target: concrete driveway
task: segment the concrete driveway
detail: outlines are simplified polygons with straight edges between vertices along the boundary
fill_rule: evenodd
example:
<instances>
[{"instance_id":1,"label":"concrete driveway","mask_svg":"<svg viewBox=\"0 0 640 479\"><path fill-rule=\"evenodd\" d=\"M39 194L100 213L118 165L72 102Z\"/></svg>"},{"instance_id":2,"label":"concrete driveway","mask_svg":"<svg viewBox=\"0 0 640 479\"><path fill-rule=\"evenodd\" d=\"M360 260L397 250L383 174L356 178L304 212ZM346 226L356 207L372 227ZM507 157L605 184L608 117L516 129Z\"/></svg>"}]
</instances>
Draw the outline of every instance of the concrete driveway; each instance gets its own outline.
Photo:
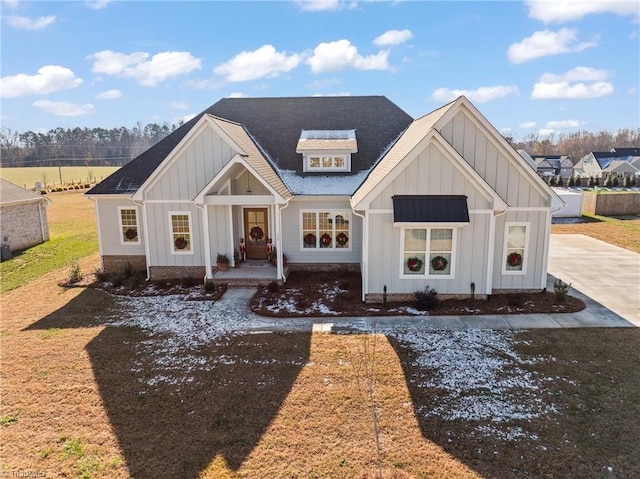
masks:
<instances>
[{"instance_id":1,"label":"concrete driveway","mask_svg":"<svg viewBox=\"0 0 640 479\"><path fill-rule=\"evenodd\" d=\"M581 234L551 234L548 274L572 284L572 288L580 292L609 309L640 328L640 254L610 244Z\"/></svg>"}]
</instances>

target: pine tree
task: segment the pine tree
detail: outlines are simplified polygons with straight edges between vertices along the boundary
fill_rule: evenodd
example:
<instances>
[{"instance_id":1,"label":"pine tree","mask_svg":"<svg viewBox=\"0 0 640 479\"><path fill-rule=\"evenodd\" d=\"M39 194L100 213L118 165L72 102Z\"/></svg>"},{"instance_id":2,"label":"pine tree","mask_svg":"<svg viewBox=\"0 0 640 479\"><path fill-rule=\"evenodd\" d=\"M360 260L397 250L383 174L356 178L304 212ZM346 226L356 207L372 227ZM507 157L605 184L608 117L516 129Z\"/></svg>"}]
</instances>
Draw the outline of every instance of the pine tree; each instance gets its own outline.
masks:
<instances>
[{"instance_id":1,"label":"pine tree","mask_svg":"<svg viewBox=\"0 0 640 479\"><path fill-rule=\"evenodd\" d=\"M611 188L613 185L612 176L610 173L606 178L603 184L604 187Z\"/></svg>"},{"instance_id":2,"label":"pine tree","mask_svg":"<svg viewBox=\"0 0 640 479\"><path fill-rule=\"evenodd\" d=\"M556 185L560 187L564 186L563 180L561 176L560 177L559 175L557 180Z\"/></svg>"},{"instance_id":3,"label":"pine tree","mask_svg":"<svg viewBox=\"0 0 640 479\"><path fill-rule=\"evenodd\" d=\"M567 179L567 187L573 187L575 184L574 178L575 177L571 176Z\"/></svg>"},{"instance_id":4,"label":"pine tree","mask_svg":"<svg viewBox=\"0 0 640 479\"><path fill-rule=\"evenodd\" d=\"M548 182L549 186L556 186L556 180L554 175L550 176Z\"/></svg>"},{"instance_id":5,"label":"pine tree","mask_svg":"<svg viewBox=\"0 0 640 479\"><path fill-rule=\"evenodd\" d=\"M575 176L574 183L574 184L576 187L580 187L582 184L582 180L580 176Z\"/></svg>"}]
</instances>

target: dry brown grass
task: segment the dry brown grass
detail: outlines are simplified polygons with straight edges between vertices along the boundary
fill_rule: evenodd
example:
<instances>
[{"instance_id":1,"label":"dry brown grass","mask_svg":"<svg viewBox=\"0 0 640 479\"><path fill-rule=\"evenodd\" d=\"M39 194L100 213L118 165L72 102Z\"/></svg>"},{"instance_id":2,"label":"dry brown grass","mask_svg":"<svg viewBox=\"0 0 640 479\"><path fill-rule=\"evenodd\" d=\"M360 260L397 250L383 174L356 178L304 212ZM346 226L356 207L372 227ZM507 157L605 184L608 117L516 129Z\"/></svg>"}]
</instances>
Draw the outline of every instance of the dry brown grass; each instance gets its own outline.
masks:
<instances>
[{"instance_id":1,"label":"dry brown grass","mask_svg":"<svg viewBox=\"0 0 640 479\"><path fill-rule=\"evenodd\" d=\"M189 372L195 381L179 382L185 373L182 360L161 367L141 355L137 345L155 340L141 329L102 326L95 319L114 307L113 297L95 289L63 289L56 285L66 275L63 270L2 296L2 403L0 415L9 422L2 427L0 472L39 471L48 477L135 478L314 477L343 478L383 478L528 477L640 477L640 404L636 401L640 379L640 330L553 330L528 332L521 348L524 355L557 358L529 367L549 379L560 415L528 421L525 427L540 438L506 441L474 434L477 423L424 417L416 411L434 407L439 396L434 389L419 387L416 380L434 373L415 362L411 350L381 335L339 335L302 333L241 335L181 352L183 359L202 358L216 365ZM149 381L160 374L177 380L154 384ZM95 267L95 257L82 264L86 271Z\"/></svg>"},{"instance_id":2,"label":"dry brown grass","mask_svg":"<svg viewBox=\"0 0 640 479\"><path fill-rule=\"evenodd\" d=\"M615 218L595 217L588 221L581 223L559 224L552 224L551 229L551 234L583 234L615 245L633 251L640 253L640 217L626 217L622 219Z\"/></svg>"}]
</instances>

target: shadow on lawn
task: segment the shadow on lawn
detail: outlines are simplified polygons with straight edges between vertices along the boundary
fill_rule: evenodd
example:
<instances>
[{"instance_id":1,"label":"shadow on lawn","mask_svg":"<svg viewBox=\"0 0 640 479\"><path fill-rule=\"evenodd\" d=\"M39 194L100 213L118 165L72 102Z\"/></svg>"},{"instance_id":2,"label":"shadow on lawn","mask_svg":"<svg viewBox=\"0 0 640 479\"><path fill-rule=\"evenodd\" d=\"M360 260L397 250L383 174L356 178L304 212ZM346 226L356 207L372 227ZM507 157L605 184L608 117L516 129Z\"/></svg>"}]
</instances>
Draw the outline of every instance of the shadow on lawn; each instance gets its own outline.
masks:
<instances>
[{"instance_id":1,"label":"shadow on lawn","mask_svg":"<svg viewBox=\"0 0 640 479\"><path fill-rule=\"evenodd\" d=\"M258 443L289 393L297 376L308 360L311 334L259 334L222 338L204 346L182 348L168 357L156 356L156 342L163 339L136 328L108 326L86 346L105 408L122 449L131 476L138 478L174 477L195 478L215 460L221 471L226 469L237 470ZM73 328L97 326L105 323L91 318L100 318L100 309L109 308L102 301L106 295L88 289L67 305L32 325L27 329Z\"/></svg>"}]
</instances>

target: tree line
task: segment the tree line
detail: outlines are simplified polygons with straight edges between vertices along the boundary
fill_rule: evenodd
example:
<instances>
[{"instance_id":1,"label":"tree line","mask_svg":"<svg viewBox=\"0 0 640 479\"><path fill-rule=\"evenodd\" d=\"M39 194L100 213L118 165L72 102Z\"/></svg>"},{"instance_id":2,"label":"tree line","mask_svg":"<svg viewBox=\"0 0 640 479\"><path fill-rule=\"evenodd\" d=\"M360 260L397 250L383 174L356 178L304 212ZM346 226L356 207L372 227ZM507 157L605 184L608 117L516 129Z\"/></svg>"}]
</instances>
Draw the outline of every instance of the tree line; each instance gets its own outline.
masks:
<instances>
[{"instance_id":1,"label":"tree line","mask_svg":"<svg viewBox=\"0 0 640 479\"><path fill-rule=\"evenodd\" d=\"M621 129L614 133L607 131L596 132L580 131L556 135L552 134L542 139L538 132L533 132L523 140L517 141L510 137L506 138L512 146L518 150L522 149L532 156L541 155L567 155L575 163L593 151L604 152L610 151L614 147L640 147L640 128L636 129Z\"/></svg>"},{"instance_id":2,"label":"tree line","mask_svg":"<svg viewBox=\"0 0 640 479\"><path fill-rule=\"evenodd\" d=\"M122 166L165 137L181 125L151 123L144 126L138 122L133 128L119 127L110 129L100 128L56 128L44 133L30 131L18 132L8 128L0 128L0 167L56 166ZM640 128L635 129L621 129L614 133L606 131L597 132L581 131L556 135L552 134L543 138L538 132L533 132L521 141L507 136L507 140L515 149L523 149L531 155L567 155L575 162L593 151L608 151L614 147L640 147Z\"/></svg>"},{"instance_id":3,"label":"tree line","mask_svg":"<svg viewBox=\"0 0 640 479\"><path fill-rule=\"evenodd\" d=\"M144 126L138 122L133 128L119 127L110 129L100 128L55 128L44 133L31 131L20 132L7 128L0 129L0 166L5 167L66 166L122 166L175 130L179 125L174 125L151 123Z\"/></svg>"}]
</instances>

